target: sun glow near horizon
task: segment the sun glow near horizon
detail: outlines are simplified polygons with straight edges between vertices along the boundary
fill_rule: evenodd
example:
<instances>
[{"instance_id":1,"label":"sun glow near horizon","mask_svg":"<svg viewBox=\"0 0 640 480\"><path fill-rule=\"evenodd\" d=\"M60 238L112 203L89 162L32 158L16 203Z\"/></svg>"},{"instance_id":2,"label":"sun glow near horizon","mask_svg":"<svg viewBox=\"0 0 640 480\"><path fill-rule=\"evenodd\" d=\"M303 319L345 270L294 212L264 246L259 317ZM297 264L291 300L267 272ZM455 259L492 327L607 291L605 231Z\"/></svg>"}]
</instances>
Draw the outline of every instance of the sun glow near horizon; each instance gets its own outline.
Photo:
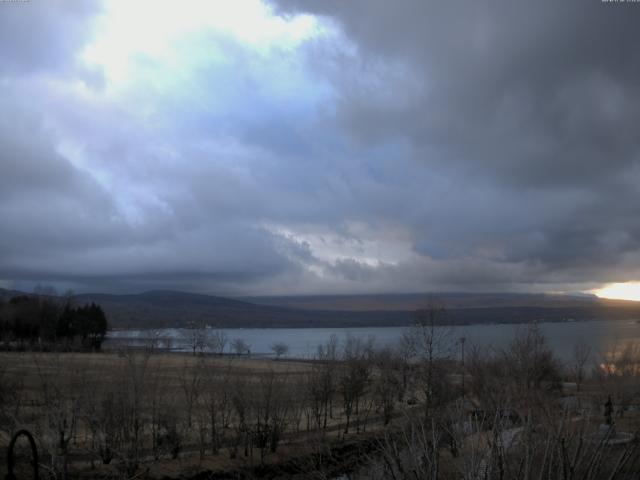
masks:
<instances>
[{"instance_id":1,"label":"sun glow near horizon","mask_svg":"<svg viewBox=\"0 0 640 480\"><path fill-rule=\"evenodd\" d=\"M627 300L640 301L640 281L632 281L634 282L614 283L608 284L601 288L593 290L592 293L601 298Z\"/></svg>"}]
</instances>

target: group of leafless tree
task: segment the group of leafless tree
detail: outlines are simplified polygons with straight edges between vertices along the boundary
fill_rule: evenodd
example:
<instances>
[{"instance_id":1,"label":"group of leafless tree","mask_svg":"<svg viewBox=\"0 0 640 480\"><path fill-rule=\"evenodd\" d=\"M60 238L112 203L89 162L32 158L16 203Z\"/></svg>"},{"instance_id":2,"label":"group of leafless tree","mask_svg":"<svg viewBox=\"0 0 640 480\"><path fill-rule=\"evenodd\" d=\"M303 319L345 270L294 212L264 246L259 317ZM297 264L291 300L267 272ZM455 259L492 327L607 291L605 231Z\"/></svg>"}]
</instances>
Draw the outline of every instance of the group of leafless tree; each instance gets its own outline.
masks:
<instances>
[{"instance_id":1,"label":"group of leafless tree","mask_svg":"<svg viewBox=\"0 0 640 480\"><path fill-rule=\"evenodd\" d=\"M197 325L192 323L189 327L183 330L182 339L188 349L193 355L202 354L206 352L218 355L223 355L229 343L229 338L224 330L211 328L204 324ZM157 338L152 341L153 346L161 346Z\"/></svg>"},{"instance_id":2,"label":"group of leafless tree","mask_svg":"<svg viewBox=\"0 0 640 480\"><path fill-rule=\"evenodd\" d=\"M20 369L0 369L0 435L6 439L20 428L29 427L37 437L44 469L53 478L67 478L78 463L91 464L121 478L132 478L156 462L188 455L202 459L215 455L248 459L260 465L284 443L302 442L311 454L324 459L336 442L361 438L375 439L355 477L403 479L615 479L640 470L636 437L618 443L625 410L639 395L640 352L631 345L598 357L583 346L577 348L571 361L560 364L535 325L521 330L504 349L480 349L464 343L449 329L441 327L443 310L430 307L396 347L376 348L374 340L350 336L341 341L335 336L319 347L313 360L288 368L286 362L262 362L258 371L240 367L244 360L234 355L219 357L229 343L223 332L206 337L207 349L198 333L191 333L191 354L156 354L155 350L122 350L118 355L22 354L36 374L28 378ZM611 421L605 421L602 405L610 396L614 405ZM287 354L286 344L272 346L277 359ZM241 356L247 346L235 341L232 349ZM322 464L313 466L321 478ZM571 381L571 393L562 390Z\"/></svg>"},{"instance_id":3,"label":"group of leafless tree","mask_svg":"<svg viewBox=\"0 0 640 480\"><path fill-rule=\"evenodd\" d=\"M572 359L562 364L553 355L544 337L535 325L522 329L504 349L487 349L471 348L462 367L469 381L466 389L450 383L452 376L443 374L448 367L442 356L431 355L437 347L444 353L457 344L443 336L443 330L434 329L433 317L427 316L409 339L420 358L416 365L420 372L414 379L421 385L423 413L406 411L403 418L385 431L362 474L362 478L487 480L492 479L552 479L556 480L636 478L640 471L640 445L636 423L621 423L625 410L640 398L640 351L631 344L596 357L584 344L576 347ZM608 419L602 406L608 397L611 410ZM584 392L584 383L589 382L589 392ZM563 385L573 393L563 393Z\"/></svg>"}]
</instances>

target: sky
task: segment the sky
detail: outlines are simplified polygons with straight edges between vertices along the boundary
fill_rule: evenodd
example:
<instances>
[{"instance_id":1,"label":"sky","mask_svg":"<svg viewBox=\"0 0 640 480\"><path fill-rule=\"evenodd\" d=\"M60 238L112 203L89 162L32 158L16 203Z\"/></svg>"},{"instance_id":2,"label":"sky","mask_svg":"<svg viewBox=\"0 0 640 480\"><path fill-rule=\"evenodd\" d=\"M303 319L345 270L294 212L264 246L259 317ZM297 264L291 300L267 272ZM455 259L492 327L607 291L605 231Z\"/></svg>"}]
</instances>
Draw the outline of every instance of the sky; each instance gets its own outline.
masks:
<instances>
[{"instance_id":1,"label":"sky","mask_svg":"<svg viewBox=\"0 0 640 480\"><path fill-rule=\"evenodd\" d=\"M436 292L587 292L619 288L640 295L640 156L640 3L592 0L536 1L322 0L162 1L94 1L30 0L0 4L0 287L26 289L45 284L63 290L132 293L150 289L173 289L223 295Z\"/></svg>"}]
</instances>

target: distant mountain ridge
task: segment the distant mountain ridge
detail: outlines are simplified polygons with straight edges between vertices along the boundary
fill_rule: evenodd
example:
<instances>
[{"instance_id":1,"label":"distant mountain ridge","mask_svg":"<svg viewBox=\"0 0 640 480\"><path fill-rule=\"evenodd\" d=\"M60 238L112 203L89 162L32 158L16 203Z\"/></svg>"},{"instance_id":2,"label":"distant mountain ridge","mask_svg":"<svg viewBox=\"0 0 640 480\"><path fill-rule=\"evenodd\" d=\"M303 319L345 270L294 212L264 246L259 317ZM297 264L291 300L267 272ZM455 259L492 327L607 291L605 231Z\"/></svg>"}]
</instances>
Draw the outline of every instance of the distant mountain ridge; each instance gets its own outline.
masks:
<instances>
[{"instance_id":1,"label":"distant mountain ridge","mask_svg":"<svg viewBox=\"0 0 640 480\"><path fill-rule=\"evenodd\" d=\"M640 305L640 302L635 302L620 300L602 299L594 295L575 295L515 293L473 293L446 292L440 293L376 294L348 295L269 296L239 297L245 301L265 305L307 309L359 311L384 310L413 310L424 308L431 302L439 303L449 308L523 307L582 307L588 305L629 306Z\"/></svg>"},{"instance_id":2,"label":"distant mountain ridge","mask_svg":"<svg viewBox=\"0 0 640 480\"><path fill-rule=\"evenodd\" d=\"M276 327L332 327L398 326L413 324L417 319L417 310L426 307L431 300L445 306L447 321L457 324L486 323L520 323L534 321L555 321L605 319L640 319L640 302L601 299L597 297L538 294L474 294L466 293L363 295L346 295L259 297L230 298L168 290L155 290L136 294L121 295L100 293L75 295L74 299L79 304L94 302L102 306L113 328L153 328L198 326L203 324L227 328ZM24 293L0 289L0 298L6 299Z\"/></svg>"}]
</instances>

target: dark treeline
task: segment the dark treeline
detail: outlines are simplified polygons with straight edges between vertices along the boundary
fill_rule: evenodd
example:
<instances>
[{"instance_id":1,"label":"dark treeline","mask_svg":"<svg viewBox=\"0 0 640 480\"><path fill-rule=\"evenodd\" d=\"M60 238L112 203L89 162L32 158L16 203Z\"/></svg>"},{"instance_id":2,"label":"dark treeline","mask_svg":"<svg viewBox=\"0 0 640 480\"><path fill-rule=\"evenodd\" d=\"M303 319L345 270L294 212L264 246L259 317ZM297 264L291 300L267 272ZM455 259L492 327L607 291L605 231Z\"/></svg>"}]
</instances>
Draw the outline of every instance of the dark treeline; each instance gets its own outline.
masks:
<instances>
[{"instance_id":1,"label":"dark treeline","mask_svg":"<svg viewBox=\"0 0 640 480\"><path fill-rule=\"evenodd\" d=\"M0 300L0 337L5 347L24 349L33 348L37 345L39 349L50 347L55 349L72 350L99 350L107 331L107 320L103 310L99 305L92 303L81 306L73 306L70 298L63 299L51 296L27 295L20 295L12 298L3 304Z\"/></svg>"}]
</instances>

